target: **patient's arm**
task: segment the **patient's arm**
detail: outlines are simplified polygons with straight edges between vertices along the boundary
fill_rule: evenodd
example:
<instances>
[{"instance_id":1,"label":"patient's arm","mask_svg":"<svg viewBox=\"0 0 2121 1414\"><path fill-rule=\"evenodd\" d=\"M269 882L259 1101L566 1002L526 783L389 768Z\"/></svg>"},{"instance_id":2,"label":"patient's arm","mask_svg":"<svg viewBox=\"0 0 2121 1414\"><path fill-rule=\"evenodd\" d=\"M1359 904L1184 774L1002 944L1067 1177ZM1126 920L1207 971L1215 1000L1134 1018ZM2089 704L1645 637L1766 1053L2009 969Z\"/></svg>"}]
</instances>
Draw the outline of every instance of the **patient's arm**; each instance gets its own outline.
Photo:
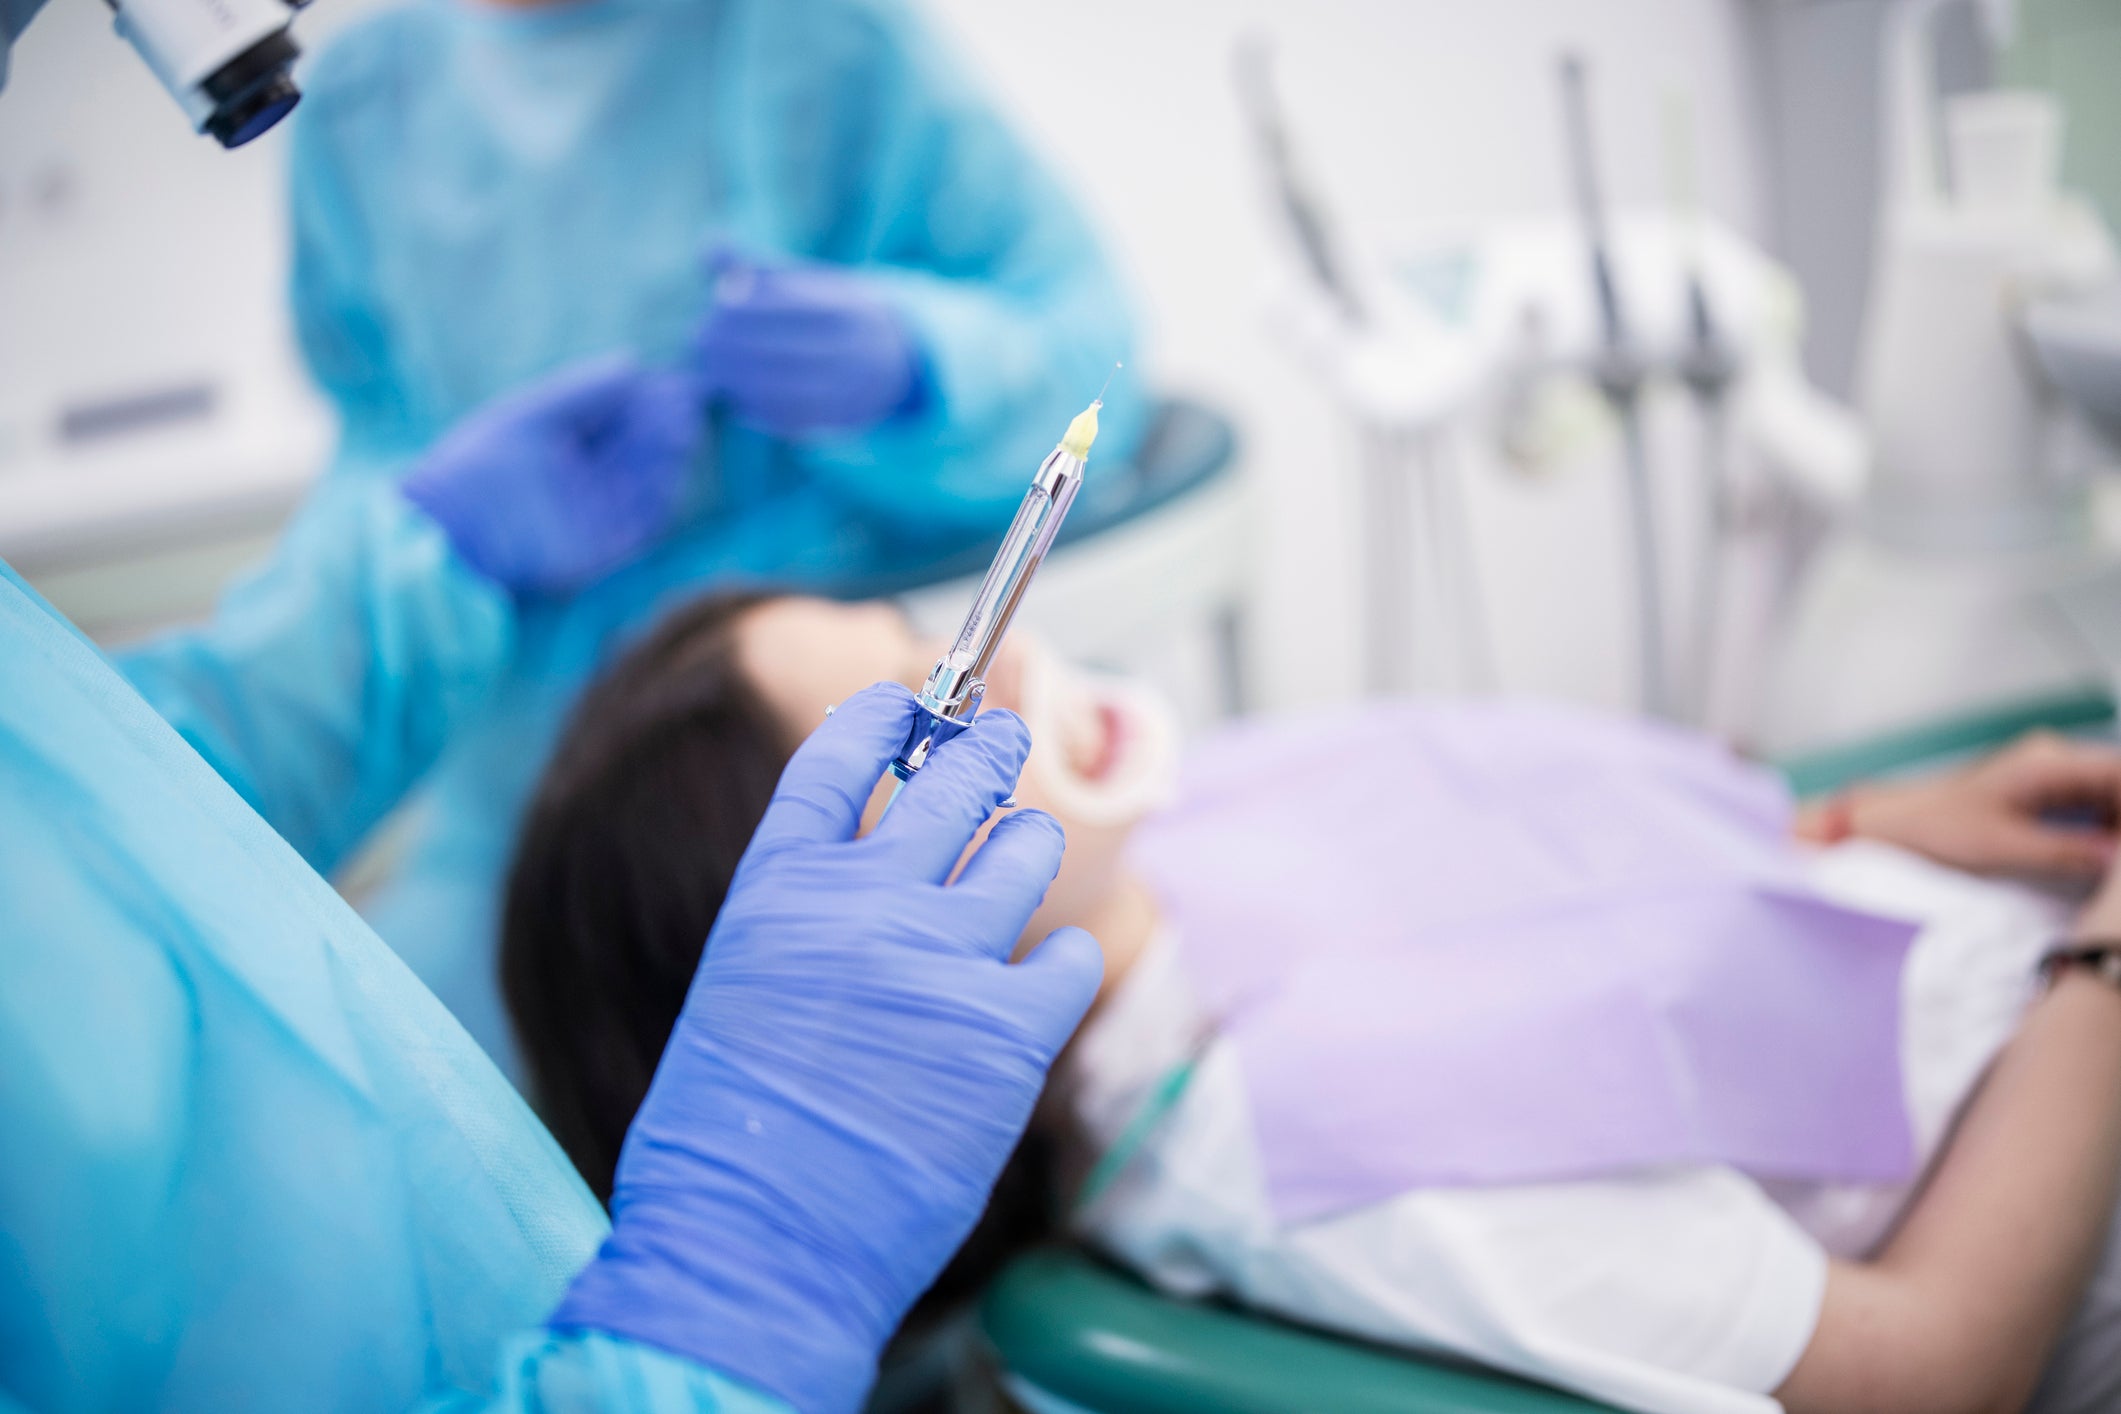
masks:
<instances>
[{"instance_id":1,"label":"patient's arm","mask_svg":"<svg viewBox=\"0 0 2121 1414\"><path fill-rule=\"evenodd\" d=\"M1793 1414L1833 1411L1985 1414L2022 1408L2089 1278L2121 1180L2121 991L2083 971L2073 971L2036 1004L1965 1110L1945 1154L1883 1252L1874 1261L1831 1266L1818 1329L1777 1396ZM2078 925L2084 935L2121 936L2121 882L2111 876Z\"/></svg>"},{"instance_id":2,"label":"patient's arm","mask_svg":"<svg viewBox=\"0 0 2121 1414\"><path fill-rule=\"evenodd\" d=\"M1955 772L1919 781L1866 784L1804 809L1795 826L1799 837L1827 844L1850 833L1899 845L1950 866L1974 872L2038 876L2062 881L2090 883L2100 877L2114 857L2116 842L2113 802L2121 795L2121 753L2109 746L2076 741L2050 733L2033 733L1996 754Z\"/></svg>"}]
</instances>

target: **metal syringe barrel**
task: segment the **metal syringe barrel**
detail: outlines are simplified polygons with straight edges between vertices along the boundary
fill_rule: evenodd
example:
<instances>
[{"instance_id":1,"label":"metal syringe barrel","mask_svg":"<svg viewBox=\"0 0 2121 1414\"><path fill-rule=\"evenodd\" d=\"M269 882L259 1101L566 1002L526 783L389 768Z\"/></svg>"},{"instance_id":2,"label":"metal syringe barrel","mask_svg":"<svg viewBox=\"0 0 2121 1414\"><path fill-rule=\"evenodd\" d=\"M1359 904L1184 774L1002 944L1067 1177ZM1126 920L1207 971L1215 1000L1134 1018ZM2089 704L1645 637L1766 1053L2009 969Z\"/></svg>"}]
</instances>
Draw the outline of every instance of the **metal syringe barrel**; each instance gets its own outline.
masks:
<instances>
[{"instance_id":1,"label":"metal syringe barrel","mask_svg":"<svg viewBox=\"0 0 2121 1414\"><path fill-rule=\"evenodd\" d=\"M917 698L922 711L890 769L903 782L919 769L936 746L963 730L978 711L986 686L986 676L1036 571L1050 549L1084 478L1085 459L1066 445L1056 447L1041 464L951 646L936 663Z\"/></svg>"}]
</instances>

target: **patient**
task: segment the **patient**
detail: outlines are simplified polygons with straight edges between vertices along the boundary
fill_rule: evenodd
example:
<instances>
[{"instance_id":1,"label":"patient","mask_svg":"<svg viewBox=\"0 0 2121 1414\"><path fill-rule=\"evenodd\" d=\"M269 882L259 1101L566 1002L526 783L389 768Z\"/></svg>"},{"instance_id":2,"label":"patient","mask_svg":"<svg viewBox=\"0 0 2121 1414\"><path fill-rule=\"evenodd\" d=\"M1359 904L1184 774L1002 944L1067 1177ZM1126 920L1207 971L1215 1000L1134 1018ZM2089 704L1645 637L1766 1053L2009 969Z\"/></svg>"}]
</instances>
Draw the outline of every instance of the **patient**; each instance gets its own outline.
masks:
<instances>
[{"instance_id":1,"label":"patient","mask_svg":"<svg viewBox=\"0 0 2121 1414\"><path fill-rule=\"evenodd\" d=\"M992 676L988 701L1024 712L1037 742L1018 795L1066 824L1069 854L1025 945L1067 922L1088 927L1106 948L1106 989L1052 1086L1041 1134L1107 1159L1073 1213L1081 1232L1168 1288L1228 1294L1295 1319L1480 1361L1645 1410L2070 1410L2121 1406L2121 1258L2101 1255L2121 1178L2121 991L2080 968L2037 982L2037 959L2057 936L2121 939L2121 885L2108 876L2121 755L2039 738L1947 778L1864 789L1793 816L1774 780L1681 733L1545 707L1397 705L1235 729L1193 751L1174 785L1172 734L1140 693L1073 673L1016 640ZM705 600L677 613L584 698L526 820L507 896L502 978L544 1115L601 1196L735 867L790 752L834 701L879 678L917 685L936 655L889 607L753 596ZM1064 1157L1027 1151L947 1285L967 1291L1034 1222ZM2056 896L1985 874L2097 889L2072 923ZM1188 1061L1192 1079L1167 1111L1151 1098ZM2042 812L2075 808L2087 823L2051 826Z\"/></svg>"}]
</instances>

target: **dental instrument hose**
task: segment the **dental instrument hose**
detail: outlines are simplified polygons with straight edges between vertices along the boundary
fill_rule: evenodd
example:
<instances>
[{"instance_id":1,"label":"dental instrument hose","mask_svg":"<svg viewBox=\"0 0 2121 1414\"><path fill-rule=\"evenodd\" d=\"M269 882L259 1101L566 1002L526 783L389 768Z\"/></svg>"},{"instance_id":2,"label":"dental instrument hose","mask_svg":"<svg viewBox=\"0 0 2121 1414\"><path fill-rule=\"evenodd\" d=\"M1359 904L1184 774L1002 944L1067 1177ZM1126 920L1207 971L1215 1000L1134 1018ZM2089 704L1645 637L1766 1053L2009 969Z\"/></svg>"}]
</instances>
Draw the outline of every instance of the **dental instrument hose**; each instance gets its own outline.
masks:
<instances>
[{"instance_id":1,"label":"dental instrument hose","mask_svg":"<svg viewBox=\"0 0 2121 1414\"><path fill-rule=\"evenodd\" d=\"M1703 223L1696 170L1692 108L1682 97L1667 96L1664 116L1667 180L1675 212L1686 275L1689 338L1678 367L1680 379L1692 396L1699 416L1701 437L1702 539L1694 568L1695 586L1688 667L1692 694L1683 705L1696 726L1711 726L1717 710L1718 634L1722 620L1724 561L1733 521L1727 452L1730 392L1739 372L1735 353L1719 326L1708 293L1704 272Z\"/></svg>"},{"instance_id":2,"label":"dental instrument hose","mask_svg":"<svg viewBox=\"0 0 2121 1414\"><path fill-rule=\"evenodd\" d=\"M935 664L916 697L921 711L890 769L902 784L918 771L937 745L963 731L977 713L986 689L986 677L1034 575L1050 549L1083 480L1089 450L1097 435L1101 393L1069 426L1060 442L1041 464L951 645Z\"/></svg>"},{"instance_id":3,"label":"dental instrument hose","mask_svg":"<svg viewBox=\"0 0 2121 1414\"><path fill-rule=\"evenodd\" d=\"M1634 553L1643 709L1651 715L1668 719L1674 716L1666 657L1662 570L1653 481L1640 403L1648 369L1629 331L1621 308L1606 229L1593 147L1585 61L1573 52L1562 57L1560 75L1571 170L1589 254L1603 344L1595 369L1596 382L1620 425L1625 455L1625 491Z\"/></svg>"}]
</instances>

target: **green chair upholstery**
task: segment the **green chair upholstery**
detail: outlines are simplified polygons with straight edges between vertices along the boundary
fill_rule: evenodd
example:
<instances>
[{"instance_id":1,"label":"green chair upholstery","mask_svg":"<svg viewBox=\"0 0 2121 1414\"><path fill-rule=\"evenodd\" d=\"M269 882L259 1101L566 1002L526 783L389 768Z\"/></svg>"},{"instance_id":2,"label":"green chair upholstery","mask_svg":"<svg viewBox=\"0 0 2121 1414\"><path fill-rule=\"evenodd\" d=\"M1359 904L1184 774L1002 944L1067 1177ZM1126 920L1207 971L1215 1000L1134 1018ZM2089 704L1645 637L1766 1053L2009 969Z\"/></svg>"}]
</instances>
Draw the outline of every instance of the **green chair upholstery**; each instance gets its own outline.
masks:
<instances>
[{"instance_id":1,"label":"green chair upholstery","mask_svg":"<svg viewBox=\"0 0 2121 1414\"><path fill-rule=\"evenodd\" d=\"M1157 1294L1137 1280L1076 1251L1046 1250L1018 1259L995 1284L982 1306L981 1330L1017 1388L1027 1385L1052 1404L1033 1410L1072 1409L1101 1414L1436 1414L1593 1414L1608 1407L1499 1375L1374 1347L1244 1313L1219 1304L1177 1300Z\"/></svg>"},{"instance_id":2,"label":"green chair upholstery","mask_svg":"<svg viewBox=\"0 0 2121 1414\"><path fill-rule=\"evenodd\" d=\"M1034 1414L1428 1414L1582 1414L1608 1407L1506 1376L1343 1339L1216 1303L1173 1299L1078 1251L1044 1250L1017 1260L987 1293L979 1318L993 1360ZM2104 694L2085 691L1934 723L1786 761L1782 765L1800 795L1822 794L1861 779L1902 773L1993 748L2035 727L2078 733L2113 729L2116 704Z\"/></svg>"},{"instance_id":3,"label":"green chair upholstery","mask_svg":"<svg viewBox=\"0 0 2121 1414\"><path fill-rule=\"evenodd\" d=\"M1826 794L1859 780L1896 776L1936 767L2001 746L2025 732L2042 729L2072 734L2111 732L2115 722L2115 701L2103 691L2087 690L2026 701L1912 727L1845 745L1792 757L1779 764L1799 797Z\"/></svg>"}]
</instances>

